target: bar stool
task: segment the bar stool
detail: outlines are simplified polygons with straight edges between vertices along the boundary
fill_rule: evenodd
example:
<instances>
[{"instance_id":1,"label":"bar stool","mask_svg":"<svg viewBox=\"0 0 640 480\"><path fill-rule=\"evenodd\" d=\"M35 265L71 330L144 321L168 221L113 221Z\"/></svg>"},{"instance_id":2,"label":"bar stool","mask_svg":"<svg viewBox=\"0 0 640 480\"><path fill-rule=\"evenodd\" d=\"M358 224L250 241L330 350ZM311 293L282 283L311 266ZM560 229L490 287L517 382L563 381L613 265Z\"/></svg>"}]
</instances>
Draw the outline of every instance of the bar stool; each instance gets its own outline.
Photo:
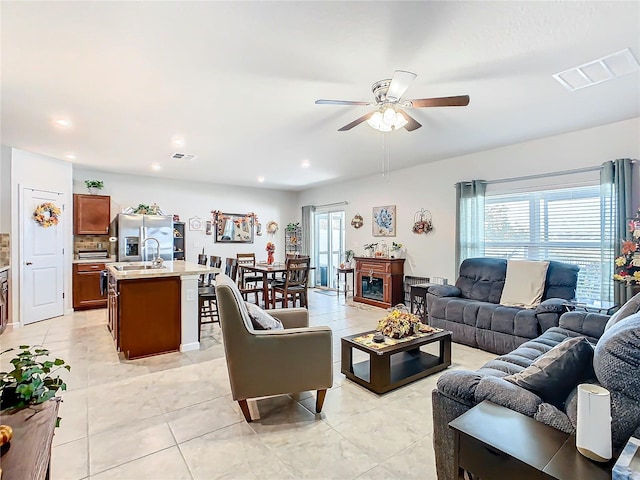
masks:
<instances>
[{"instance_id":1,"label":"bar stool","mask_svg":"<svg viewBox=\"0 0 640 480\"><path fill-rule=\"evenodd\" d=\"M219 323L219 318L214 285L212 280L213 274L201 275L201 282L198 291L198 301L199 305L198 316L198 339L200 339L201 326L204 324ZM221 262L221 257L212 255L209 261L210 266L220 268ZM206 266L206 255L200 254L197 262ZM204 263L201 263L202 257L204 257ZM207 283L204 282L205 276L207 279Z\"/></svg>"}]
</instances>

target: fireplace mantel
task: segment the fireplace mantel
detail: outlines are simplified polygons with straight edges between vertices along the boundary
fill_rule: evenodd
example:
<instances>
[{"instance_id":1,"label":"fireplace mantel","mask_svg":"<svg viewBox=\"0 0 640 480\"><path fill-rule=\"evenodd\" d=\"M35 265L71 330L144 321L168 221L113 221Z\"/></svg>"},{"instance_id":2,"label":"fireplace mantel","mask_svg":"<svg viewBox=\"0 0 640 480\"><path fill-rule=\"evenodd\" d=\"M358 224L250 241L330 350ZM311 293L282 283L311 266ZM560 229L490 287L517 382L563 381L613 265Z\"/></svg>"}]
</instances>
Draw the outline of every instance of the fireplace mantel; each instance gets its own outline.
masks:
<instances>
[{"instance_id":1,"label":"fireplace mantel","mask_svg":"<svg viewBox=\"0 0 640 480\"><path fill-rule=\"evenodd\" d=\"M353 299L355 301L372 305L383 308L388 308L404 302L403 282L404 270L404 259L381 257L355 257L356 262L355 275L356 291Z\"/></svg>"}]
</instances>

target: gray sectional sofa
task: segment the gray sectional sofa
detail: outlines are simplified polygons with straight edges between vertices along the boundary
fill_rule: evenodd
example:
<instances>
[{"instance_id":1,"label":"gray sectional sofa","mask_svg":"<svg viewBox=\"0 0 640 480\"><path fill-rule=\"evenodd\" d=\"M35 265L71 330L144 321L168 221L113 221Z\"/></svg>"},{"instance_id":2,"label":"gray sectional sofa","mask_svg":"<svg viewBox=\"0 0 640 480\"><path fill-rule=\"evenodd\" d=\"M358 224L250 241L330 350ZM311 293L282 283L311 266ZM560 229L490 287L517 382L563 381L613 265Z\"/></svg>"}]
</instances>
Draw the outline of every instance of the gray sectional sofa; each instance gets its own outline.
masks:
<instances>
[{"instance_id":1,"label":"gray sectional sofa","mask_svg":"<svg viewBox=\"0 0 640 480\"><path fill-rule=\"evenodd\" d=\"M523 343L537 337L549 328L557 325L561 314L565 311L564 303L575 298L575 294L579 267L561 262L551 261L548 267L542 303L534 309L528 309L499 305L505 281L508 260L496 258L471 258L463 261L455 286L449 285L430 286L427 296L428 324L451 331L453 341L473 346L493 353L502 354L509 352Z\"/></svg>"},{"instance_id":2,"label":"gray sectional sofa","mask_svg":"<svg viewBox=\"0 0 640 480\"><path fill-rule=\"evenodd\" d=\"M601 385L611 392L612 441L615 456L632 435L640 436L640 377L638 373L640 366L640 313L636 313L640 308L640 293L622 307L611 319L607 316L594 313L578 312L566 312L560 317L559 326L550 328L536 338L521 345L514 351L490 361L477 371L452 370L445 373L438 379L437 387L433 392L434 445L438 480L451 480L455 478L453 455L454 449L454 438L448 423L482 401L487 400L519 412L569 434L575 433L577 400L576 388L578 383L592 383ZM562 404L554 405L545 401L536 393L505 379L509 375L519 373L566 338L583 336L596 347L580 374L581 378L566 378L565 369L554 376L547 377L542 381L560 382L570 392Z\"/></svg>"}]
</instances>

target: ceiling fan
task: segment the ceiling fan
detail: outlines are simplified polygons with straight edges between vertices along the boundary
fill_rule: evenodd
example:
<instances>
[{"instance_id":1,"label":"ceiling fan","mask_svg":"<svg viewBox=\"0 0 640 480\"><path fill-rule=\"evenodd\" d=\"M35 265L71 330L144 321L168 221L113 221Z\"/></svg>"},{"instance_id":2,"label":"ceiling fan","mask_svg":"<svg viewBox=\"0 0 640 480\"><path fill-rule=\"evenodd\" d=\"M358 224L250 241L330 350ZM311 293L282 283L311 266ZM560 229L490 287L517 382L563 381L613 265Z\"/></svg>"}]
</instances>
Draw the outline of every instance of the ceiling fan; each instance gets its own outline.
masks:
<instances>
[{"instance_id":1,"label":"ceiling fan","mask_svg":"<svg viewBox=\"0 0 640 480\"><path fill-rule=\"evenodd\" d=\"M366 121L369 125L378 130L385 132L402 128L411 131L419 129L422 125L400 108L416 108L454 106L467 106L470 99L468 95L420 99L402 100L404 94L417 75L411 72L396 70L392 79L380 80L372 85L372 91L377 101L372 102L333 100L318 99L314 104L338 105L375 106L375 110L364 115L339 129L338 131L346 131Z\"/></svg>"}]
</instances>

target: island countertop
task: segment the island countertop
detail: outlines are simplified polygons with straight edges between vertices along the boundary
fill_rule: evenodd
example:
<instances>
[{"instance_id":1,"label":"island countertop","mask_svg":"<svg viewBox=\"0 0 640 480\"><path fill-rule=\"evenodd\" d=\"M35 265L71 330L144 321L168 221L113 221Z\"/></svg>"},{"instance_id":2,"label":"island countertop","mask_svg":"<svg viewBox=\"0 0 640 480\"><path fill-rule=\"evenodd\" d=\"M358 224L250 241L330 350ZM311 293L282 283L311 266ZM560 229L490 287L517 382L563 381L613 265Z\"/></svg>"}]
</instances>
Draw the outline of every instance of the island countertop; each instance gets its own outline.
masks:
<instances>
[{"instance_id":1,"label":"island countertop","mask_svg":"<svg viewBox=\"0 0 640 480\"><path fill-rule=\"evenodd\" d=\"M137 266L142 267L151 265L151 262L119 262L107 263L106 266L110 274L117 280L128 280L142 278L180 276L197 275L215 273L220 273L221 269L189 262L173 260L175 261L165 261L162 268L133 269L127 270L119 270L118 267L133 267Z\"/></svg>"}]
</instances>

